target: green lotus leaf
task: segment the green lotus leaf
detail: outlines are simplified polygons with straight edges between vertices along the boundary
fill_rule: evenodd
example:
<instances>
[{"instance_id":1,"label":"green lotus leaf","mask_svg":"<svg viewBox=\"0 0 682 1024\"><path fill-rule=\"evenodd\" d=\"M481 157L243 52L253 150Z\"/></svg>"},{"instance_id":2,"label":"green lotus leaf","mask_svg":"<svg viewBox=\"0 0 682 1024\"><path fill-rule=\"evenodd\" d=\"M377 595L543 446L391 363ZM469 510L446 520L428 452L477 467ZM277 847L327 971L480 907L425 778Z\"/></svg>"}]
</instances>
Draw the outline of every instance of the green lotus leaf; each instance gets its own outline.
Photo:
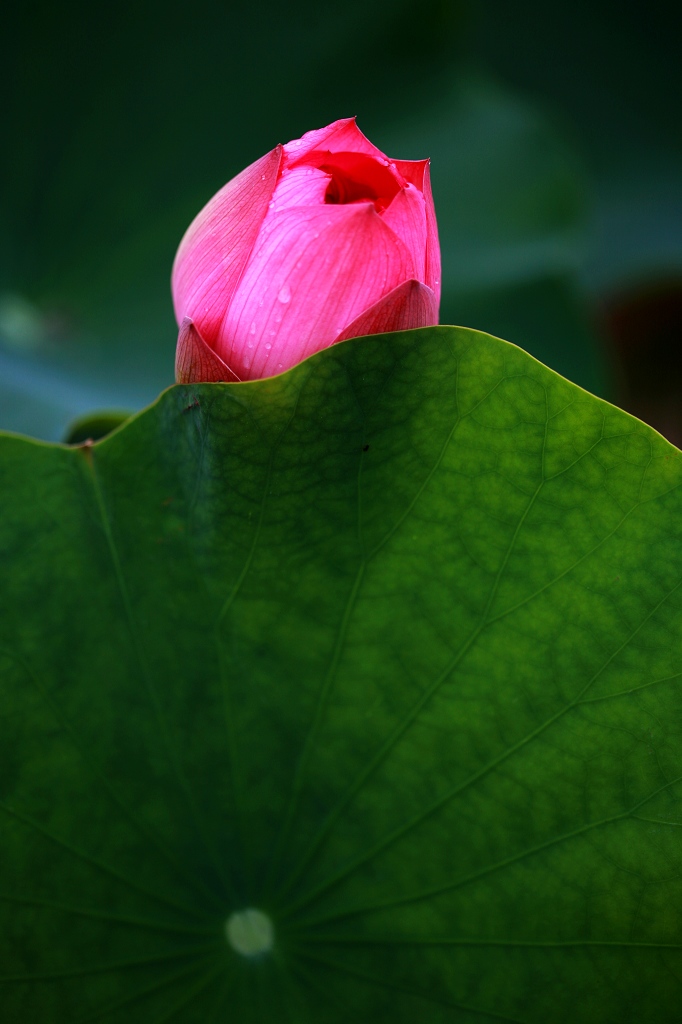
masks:
<instances>
[{"instance_id":1,"label":"green lotus leaf","mask_svg":"<svg viewBox=\"0 0 682 1024\"><path fill-rule=\"evenodd\" d=\"M0 782L0 953L3 1019L11 1024L150 1024L411 1022L435 1024L667 1024L677 1018L682 987L682 454L640 422L564 380L513 345L473 331L439 327L349 342L326 350L281 377L246 384L177 386L101 442L75 448L1 437Z\"/></svg>"}]
</instances>

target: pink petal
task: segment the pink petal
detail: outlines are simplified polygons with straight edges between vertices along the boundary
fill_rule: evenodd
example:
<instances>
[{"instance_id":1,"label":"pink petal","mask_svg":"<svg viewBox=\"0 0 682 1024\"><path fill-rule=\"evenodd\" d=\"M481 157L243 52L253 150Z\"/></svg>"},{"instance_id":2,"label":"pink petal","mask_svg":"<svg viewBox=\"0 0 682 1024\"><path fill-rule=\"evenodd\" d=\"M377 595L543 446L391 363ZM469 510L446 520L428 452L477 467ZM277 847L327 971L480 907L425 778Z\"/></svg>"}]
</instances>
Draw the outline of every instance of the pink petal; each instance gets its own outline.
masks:
<instances>
[{"instance_id":1,"label":"pink petal","mask_svg":"<svg viewBox=\"0 0 682 1024\"><path fill-rule=\"evenodd\" d=\"M316 208L306 207L269 214L223 324L216 346L217 351L243 379L255 379L287 369L311 354L331 344L352 320L398 285L415 276L412 257L400 239L388 228L369 202Z\"/></svg>"},{"instance_id":2,"label":"pink petal","mask_svg":"<svg viewBox=\"0 0 682 1024\"><path fill-rule=\"evenodd\" d=\"M426 265L425 283L433 290L438 304L440 304L441 290L441 257L435 209L431 187L430 172L430 162L427 161L424 168L423 183L423 193L425 201L427 230Z\"/></svg>"},{"instance_id":3,"label":"pink petal","mask_svg":"<svg viewBox=\"0 0 682 1024\"><path fill-rule=\"evenodd\" d=\"M428 287L416 280L410 280L398 286L351 322L336 340L337 342L362 336L435 325L438 323L438 303L434 294Z\"/></svg>"},{"instance_id":4,"label":"pink petal","mask_svg":"<svg viewBox=\"0 0 682 1024\"><path fill-rule=\"evenodd\" d=\"M334 153L345 151L362 153L384 161L386 156L368 140L357 126L355 117L338 120L322 129L309 131L300 139L293 140L284 146L288 166L293 166L316 150Z\"/></svg>"},{"instance_id":5,"label":"pink petal","mask_svg":"<svg viewBox=\"0 0 682 1024\"><path fill-rule=\"evenodd\" d=\"M400 190L382 215L383 222L393 230L404 243L413 256L416 278L421 281L425 281L425 259L427 235L426 213L424 197L414 185L410 184Z\"/></svg>"},{"instance_id":6,"label":"pink petal","mask_svg":"<svg viewBox=\"0 0 682 1024\"><path fill-rule=\"evenodd\" d=\"M325 204L325 195L332 175L318 168L305 165L294 168L287 168L280 177L274 192L270 209L276 211L295 206L320 206Z\"/></svg>"},{"instance_id":7,"label":"pink petal","mask_svg":"<svg viewBox=\"0 0 682 1024\"><path fill-rule=\"evenodd\" d=\"M175 372L176 382L184 384L202 382L235 381L239 379L205 342L190 318L186 316L180 326L176 351Z\"/></svg>"},{"instance_id":8,"label":"pink petal","mask_svg":"<svg viewBox=\"0 0 682 1024\"><path fill-rule=\"evenodd\" d=\"M250 255L274 191L282 158L282 147L278 146L244 170L224 186L208 203L193 221L182 240L175 258L172 275L172 288L176 319L179 325L186 315L191 317L205 338L213 339Z\"/></svg>"},{"instance_id":9,"label":"pink petal","mask_svg":"<svg viewBox=\"0 0 682 1024\"><path fill-rule=\"evenodd\" d=\"M431 187L430 176L430 159L416 161L394 161L398 170L406 180L417 187L424 196L426 212L427 238L424 282L433 290L439 304L441 293L441 266L440 249L434 203Z\"/></svg>"},{"instance_id":10,"label":"pink petal","mask_svg":"<svg viewBox=\"0 0 682 1024\"><path fill-rule=\"evenodd\" d=\"M388 207L400 189L405 187L406 183L391 164L384 160L378 160L363 153L345 151L333 154L326 152L315 151L306 158L331 176L326 196L326 202L342 204L361 201L372 201L377 212L381 212Z\"/></svg>"},{"instance_id":11,"label":"pink petal","mask_svg":"<svg viewBox=\"0 0 682 1024\"><path fill-rule=\"evenodd\" d=\"M424 172L429 163L428 159L414 161L394 160L395 166L405 179L416 187L422 192L424 188Z\"/></svg>"}]
</instances>

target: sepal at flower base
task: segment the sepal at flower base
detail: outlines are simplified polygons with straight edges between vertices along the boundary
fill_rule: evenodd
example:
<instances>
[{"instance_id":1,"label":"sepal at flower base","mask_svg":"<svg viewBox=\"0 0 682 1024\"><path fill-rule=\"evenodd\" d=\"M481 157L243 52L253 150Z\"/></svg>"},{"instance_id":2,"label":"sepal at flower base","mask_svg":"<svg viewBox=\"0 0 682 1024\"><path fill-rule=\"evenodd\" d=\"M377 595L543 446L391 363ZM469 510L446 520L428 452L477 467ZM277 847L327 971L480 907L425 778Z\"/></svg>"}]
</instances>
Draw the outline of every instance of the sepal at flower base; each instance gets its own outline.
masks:
<instances>
[{"instance_id":1,"label":"sepal at flower base","mask_svg":"<svg viewBox=\"0 0 682 1024\"><path fill-rule=\"evenodd\" d=\"M417 280L410 280L400 285L366 310L359 316L336 338L336 342L344 341L356 337L429 326L433 324L433 318L438 316L438 308L435 296L431 290Z\"/></svg>"},{"instance_id":2,"label":"sepal at flower base","mask_svg":"<svg viewBox=\"0 0 682 1024\"><path fill-rule=\"evenodd\" d=\"M185 316L180 327L176 351L175 374L177 384L183 384L202 382L238 382L239 378L207 344L190 318Z\"/></svg>"}]
</instances>

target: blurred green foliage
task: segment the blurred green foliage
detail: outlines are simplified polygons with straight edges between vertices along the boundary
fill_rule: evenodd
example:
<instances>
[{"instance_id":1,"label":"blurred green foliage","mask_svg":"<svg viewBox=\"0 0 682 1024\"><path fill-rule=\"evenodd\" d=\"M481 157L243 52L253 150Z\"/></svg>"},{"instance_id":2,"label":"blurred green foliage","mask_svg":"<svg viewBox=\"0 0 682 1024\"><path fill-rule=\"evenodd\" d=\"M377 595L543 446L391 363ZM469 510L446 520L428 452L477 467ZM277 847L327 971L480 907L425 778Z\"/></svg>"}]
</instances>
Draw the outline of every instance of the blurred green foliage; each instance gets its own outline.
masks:
<instances>
[{"instance_id":1,"label":"blurred green foliage","mask_svg":"<svg viewBox=\"0 0 682 1024\"><path fill-rule=\"evenodd\" d=\"M168 281L174 251L189 221L213 192L237 171L277 143L354 112L364 132L393 157L431 157L443 252L444 297L440 319L502 334L591 390L611 397L610 375L588 311L593 295L637 276L682 269L682 145L670 125L682 92L669 5L621 3L617 22L604 0L545 6L534 0L508 5L499 0L429 0L418 7L403 0L350 1L341 8L305 1L238 4L207 2L97 6L77 0L57 6L41 1L13 7L4 63L3 137L6 143L0 211L0 427L57 439L69 420L94 406L139 407L172 382L175 335Z\"/></svg>"}]
</instances>

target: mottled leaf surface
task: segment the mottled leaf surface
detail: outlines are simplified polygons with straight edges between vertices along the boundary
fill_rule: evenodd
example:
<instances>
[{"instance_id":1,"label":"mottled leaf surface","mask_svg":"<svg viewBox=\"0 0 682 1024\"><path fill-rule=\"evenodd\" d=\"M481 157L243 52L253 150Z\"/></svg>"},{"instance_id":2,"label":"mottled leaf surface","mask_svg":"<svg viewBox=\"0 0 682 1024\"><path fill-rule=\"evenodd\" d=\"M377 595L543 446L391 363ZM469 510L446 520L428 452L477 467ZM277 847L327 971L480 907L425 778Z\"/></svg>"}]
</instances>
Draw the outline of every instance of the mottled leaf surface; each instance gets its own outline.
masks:
<instances>
[{"instance_id":1,"label":"mottled leaf surface","mask_svg":"<svg viewBox=\"0 0 682 1024\"><path fill-rule=\"evenodd\" d=\"M512 345L473 331L442 327L344 342L273 380L176 387L101 442L68 449L7 435L0 439L1 506L0 710L0 956L4 1021L60 1024L212 1024L219 1021L339 1024L350 1022L665 1024L676 1019L682 987L682 455L648 427L564 380ZM225 922L248 906L271 916L274 948L260 957L242 956L226 941Z\"/></svg>"}]
</instances>

